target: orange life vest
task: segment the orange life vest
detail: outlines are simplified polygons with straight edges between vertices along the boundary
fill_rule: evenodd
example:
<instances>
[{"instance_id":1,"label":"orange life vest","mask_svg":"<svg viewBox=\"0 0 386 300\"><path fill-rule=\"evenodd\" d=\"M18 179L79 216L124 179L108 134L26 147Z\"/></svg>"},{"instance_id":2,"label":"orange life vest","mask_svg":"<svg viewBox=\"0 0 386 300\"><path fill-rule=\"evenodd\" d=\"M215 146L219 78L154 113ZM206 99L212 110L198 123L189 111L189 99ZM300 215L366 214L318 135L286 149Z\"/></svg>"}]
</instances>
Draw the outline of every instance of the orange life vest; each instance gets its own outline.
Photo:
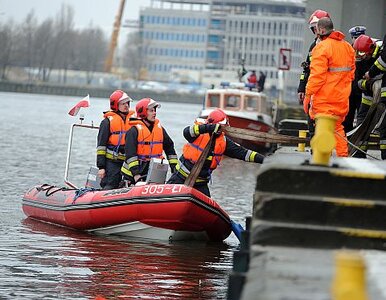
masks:
<instances>
[{"instance_id":1,"label":"orange life vest","mask_svg":"<svg viewBox=\"0 0 386 300\"><path fill-rule=\"evenodd\" d=\"M111 134L109 138L108 143L109 145L118 146L124 146L125 144L125 140L126 132L130 129L132 125L130 122L130 116L134 114L134 112L130 111L127 116L125 122L120 115L115 112L111 111L109 111L104 114L104 117L109 119L110 123L110 132Z\"/></svg>"},{"instance_id":2,"label":"orange life vest","mask_svg":"<svg viewBox=\"0 0 386 300\"><path fill-rule=\"evenodd\" d=\"M154 125L152 132L151 133L146 125L142 124L137 124L135 125L138 131L138 140L137 153L138 159L144 161L148 161L152 158L163 158L162 154L163 152L163 130L161 125L158 119L156 119Z\"/></svg>"},{"instance_id":3,"label":"orange life vest","mask_svg":"<svg viewBox=\"0 0 386 300\"><path fill-rule=\"evenodd\" d=\"M193 162L194 164L198 160L203 150L209 141L211 136L207 133L206 134L202 134L196 138L194 142L185 144L183 148L183 154L184 158ZM207 160L211 160L210 170L216 169L220 162L225 151L226 147L226 141L224 133L221 133L215 140L215 145L214 149L213 156L208 156Z\"/></svg>"}]
</instances>

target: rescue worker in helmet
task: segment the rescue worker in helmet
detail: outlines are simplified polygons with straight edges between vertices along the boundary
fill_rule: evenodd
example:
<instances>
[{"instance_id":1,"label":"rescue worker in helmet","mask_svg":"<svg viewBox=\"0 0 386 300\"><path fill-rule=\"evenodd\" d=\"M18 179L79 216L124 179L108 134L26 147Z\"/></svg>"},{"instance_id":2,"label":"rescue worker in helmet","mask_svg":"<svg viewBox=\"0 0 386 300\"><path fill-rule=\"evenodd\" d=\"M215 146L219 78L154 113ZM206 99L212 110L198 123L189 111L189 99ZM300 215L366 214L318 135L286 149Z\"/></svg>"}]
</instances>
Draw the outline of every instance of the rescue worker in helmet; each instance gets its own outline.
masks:
<instances>
[{"instance_id":1,"label":"rescue worker in helmet","mask_svg":"<svg viewBox=\"0 0 386 300\"><path fill-rule=\"evenodd\" d=\"M359 88L363 91L362 96L362 100L358 115L358 124L361 124L366 116L371 105L378 100L374 99L373 90L373 85L376 80L381 80L381 86L379 102L386 105L386 76L384 75L386 71L386 52L385 48L386 38L385 34L383 42L365 35L362 35L356 39L353 46L356 51L356 55L357 59L367 61L367 65L370 65L369 69L367 70L362 79L358 81ZM384 118L380 126L380 142L381 158L386 160L386 122ZM367 141L362 141L361 150L366 151L368 146ZM356 152L356 157L365 157L364 153Z\"/></svg>"},{"instance_id":2,"label":"rescue worker in helmet","mask_svg":"<svg viewBox=\"0 0 386 300\"><path fill-rule=\"evenodd\" d=\"M362 123L370 107L374 102L373 94L372 89L372 85L375 80L373 79L364 79L366 74L377 60L381 53L382 47L382 41L374 39L366 35L362 35L356 39L353 45L354 49L356 52L356 60L362 62L366 67L361 78L359 79L357 84L358 88L362 91L362 98L360 107L357 118L357 125ZM379 79L382 75L377 74Z\"/></svg>"},{"instance_id":3,"label":"rescue worker in helmet","mask_svg":"<svg viewBox=\"0 0 386 300\"><path fill-rule=\"evenodd\" d=\"M349 106L349 96L351 92L351 83L354 78L355 70L355 52L351 45L344 40L344 33L334 30L333 23L330 18L324 17L319 20L317 24L317 33L321 41L315 46L312 52L311 70L309 79L306 88L306 94L303 105L304 111L309 114L312 119L316 119L318 115L328 115L336 118L335 131L335 146L337 157L348 157L348 146L344 130L342 124L348 112Z\"/></svg>"},{"instance_id":4,"label":"rescue worker in helmet","mask_svg":"<svg viewBox=\"0 0 386 300\"><path fill-rule=\"evenodd\" d=\"M100 124L97 140L97 167L99 168L98 175L101 180L101 187L104 189L113 189L118 188L122 178L120 170L125 159L124 149L125 143L125 136L130 127L129 121L130 117L134 112L129 110L132 99L123 90L115 90L110 96L110 108L111 110L104 113L104 118Z\"/></svg>"},{"instance_id":5,"label":"rescue worker in helmet","mask_svg":"<svg viewBox=\"0 0 386 300\"><path fill-rule=\"evenodd\" d=\"M161 126L160 122L156 117L157 108L160 108L160 104L151 98L143 98L136 105L136 114L138 119L134 122L132 122L133 125L126 135L125 150L126 157L121 169L121 172L125 180L129 180L131 184L134 184L140 180L143 176L147 174L151 158L163 158L163 151L166 154L172 173L174 172L178 161L173 141L170 137L165 129Z\"/></svg>"},{"instance_id":6,"label":"rescue worker in helmet","mask_svg":"<svg viewBox=\"0 0 386 300\"><path fill-rule=\"evenodd\" d=\"M303 68L302 74L301 72L298 88L298 96L299 104L303 105L303 103L305 96L306 87L310 73L310 67L312 56L312 51L315 46L319 40L317 35L316 28L317 23L321 18L326 17L330 18L330 14L323 10L318 9L313 12L310 17L308 21L309 27L311 31L315 37L309 48L307 56L305 61L301 65ZM314 123L312 119L307 115L308 121L309 134L312 136L314 133Z\"/></svg>"},{"instance_id":7,"label":"rescue worker in helmet","mask_svg":"<svg viewBox=\"0 0 386 300\"><path fill-rule=\"evenodd\" d=\"M368 60L360 60L356 59L355 65L356 63L355 76L352 82L352 86L350 95L349 100L349 111L343 123L344 129L346 133L350 132L354 128L354 123L355 115L359 113L359 109L361 102L362 96L362 92L358 86L358 82L363 76L370 66ZM358 25L353 27L348 31L352 40L352 44L354 44L355 40L361 35L365 34L366 28L365 26Z\"/></svg>"},{"instance_id":8,"label":"rescue worker in helmet","mask_svg":"<svg viewBox=\"0 0 386 300\"><path fill-rule=\"evenodd\" d=\"M222 127L228 125L228 118L224 112L220 109L216 109L209 114L206 120L196 120L195 124L187 127L183 130L183 134L188 143L183 146L183 153L180 158L180 162L177 166L177 170L170 178L167 183L176 184L183 184L200 156L203 150L210 140L212 134L215 134L215 138L212 144L207 158L194 184L194 188L200 191L210 198L210 192L208 187L208 183L211 178L212 172L217 168L221 161L223 155L245 161L249 162L262 163L264 158L261 154L247 149L237 144L227 137L222 131Z\"/></svg>"}]
</instances>

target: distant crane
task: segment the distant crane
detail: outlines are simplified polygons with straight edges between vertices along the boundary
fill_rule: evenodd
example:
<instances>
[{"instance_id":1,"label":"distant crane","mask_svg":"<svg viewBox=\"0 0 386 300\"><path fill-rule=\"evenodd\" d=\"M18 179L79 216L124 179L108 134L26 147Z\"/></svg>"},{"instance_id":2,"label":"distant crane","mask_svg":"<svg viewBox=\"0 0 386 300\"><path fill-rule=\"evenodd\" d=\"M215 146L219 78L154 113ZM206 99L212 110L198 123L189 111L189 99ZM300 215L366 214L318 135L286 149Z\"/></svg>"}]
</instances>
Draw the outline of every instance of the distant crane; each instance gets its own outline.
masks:
<instances>
[{"instance_id":1,"label":"distant crane","mask_svg":"<svg viewBox=\"0 0 386 300\"><path fill-rule=\"evenodd\" d=\"M113 62L114 54L117 44L118 37L119 35L119 31L121 26L121 22L124 8L126 0L121 0L117 16L116 17L114 23L113 33L112 33L108 54L105 61L104 70L106 72L111 72L111 70Z\"/></svg>"}]
</instances>

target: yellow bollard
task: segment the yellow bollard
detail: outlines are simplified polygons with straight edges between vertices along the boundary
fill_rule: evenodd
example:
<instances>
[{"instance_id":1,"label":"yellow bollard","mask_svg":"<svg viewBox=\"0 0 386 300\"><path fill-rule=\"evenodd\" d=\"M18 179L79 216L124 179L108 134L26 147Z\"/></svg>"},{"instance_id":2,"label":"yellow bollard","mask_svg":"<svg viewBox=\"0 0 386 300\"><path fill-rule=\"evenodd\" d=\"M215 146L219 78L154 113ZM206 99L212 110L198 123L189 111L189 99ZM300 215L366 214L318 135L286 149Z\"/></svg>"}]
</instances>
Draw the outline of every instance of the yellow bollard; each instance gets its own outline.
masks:
<instances>
[{"instance_id":1,"label":"yellow bollard","mask_svg":"<svg viewBox=\"0 0 386 300\"><path fill-rule=\"evenodd\" d=\"M307 132L309 131L305 130L299 130L299 132L298 136L301 138L306 138L307 136ZM305 143L298 143L298 147L297 151L300 152L305 152Z\"/></svg>"},{"instance_id":2,"label":"yellow bollard","mask_svg":"<svg viewBox=\"0 0 386 300\"><path fill-rule=\"evenodd\" d=\"M336 254L335 259L335 274L334 279L332 285L332 300L368 300L366 286L365 269L365 265L363 257L358 252L352 251L341 251Z\"/></svg>"},{"instance_id":3,"label":"yellow bollard","mask_svg":"<svg viewBox=\"0 0 386 300\"><path fill-rule=\"evenodd\" d=\"M337 118L333 116L327 115L315 115L316 123L315 134L310 143L313 152L312 159L312 164L324 165L328 165L331 154L336 144L334 133Z\"/></svg>"}]
</instances>

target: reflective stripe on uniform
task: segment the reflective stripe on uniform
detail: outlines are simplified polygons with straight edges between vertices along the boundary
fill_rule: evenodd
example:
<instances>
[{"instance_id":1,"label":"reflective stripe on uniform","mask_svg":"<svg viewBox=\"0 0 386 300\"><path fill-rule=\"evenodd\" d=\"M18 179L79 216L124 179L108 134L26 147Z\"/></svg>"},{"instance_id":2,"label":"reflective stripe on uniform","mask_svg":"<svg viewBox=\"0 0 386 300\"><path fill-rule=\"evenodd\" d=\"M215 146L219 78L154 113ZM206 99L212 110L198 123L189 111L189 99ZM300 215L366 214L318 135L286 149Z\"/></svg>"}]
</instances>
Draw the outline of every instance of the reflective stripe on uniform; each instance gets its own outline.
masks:
<instances>
[{"instance_id":1,"label":"reflective stripe on uniform","mask_svg":"<svg viewBox=\"0 0 386 300\"><path fill-rule=\"evenodd\" d=\"M305 79L305 75L302 73L300 76L300 80L304 80Z\"/></svg>"},{"instance_id":2,"label":"reflective stripe on uniform","mask_svg":"<svg viewBox=\"0 0 386 300\"><path fill-rule=\"evenodd\" d=\"M335 67L333 68L328 68L328 71L333 72L342 72L351 71L351 67Z\"/></svg>"},{"instance_id":3,"label":"reflective stripe on uniform","mask_svg":"<svg viewBox=\"0 0 386 300\"><path fill-rule=\"evenodd\" d=\"M361 83L361 87L364 91L366 88L366 83L367 81L366 80L362 80Z\"/></svg>"},{"instance_id":4,"label":"reflective stripe on uniform","mask_svg":"<svg viewBox=\"0 0 386 300\"><path fill-rule=\"evenodd\" d=\"M121 172L131 177L133 177L132 173L129 169L128 164L127 166L126 162L124 162L121 168Z\"/></svg>"},{"instance_id":5,"label":"reflective stripe on uniform","mask_svg":"<svg viewBox=\"0 0 386 300\"><path fill-rule=\"evenodd\" d=\"M178 159L176 158L172 158L174 159L168 159L170 165L171 164L178 164Z\"/></svg>"},{"instance_id":6,"label":"reflective stripe on uniform","mask_svg":"<svg viewBox=\"0 0 386 300\"><path fill-rule=\"evenodd\" d=\"M105 146L98 146L97 149L97 155L101 155L105 156L106 155L106 151L107 147Z\"/></svg>"},{"instance_id":7,"label":"reflective stripe on uniform","mask_svg":"<svg viewBox=\"0 0 386 300\"><path fill-rule=\"evenodd\" d=\"M195 125L190 126L189 131L191 136L194 137L198 136L200 134L199 131L199 125L195 124Z\"/></svg>"},{"instance_id":8,"label":"reflective stripe on uniform","mask_svg":"<svg viewBox=\"0 0 386 300\"><path fill-rule=\"evenodd\" d=\"M358 148L361 149L363 151L367 151L368 149L368 145L369 144L365 143Z\"/></svg>"},{"instance_id":9,"label":"reflective stripe on uniform","mask_svg":"<svg viewBox=\"0 0 386 300\"><path fill-rule=\"evenodd\" d=\"M376 47L372 55L373 58L376 58L380 49L379 45L376 44Z\"/></svg>"},{"instance_id":10,"label":"reflective stripe on uniform","mask_svg":"<svg viewBox=\"0 0 386 300\"><path fill-rule=\"evenodd\" d=\"M380 150L385 150L386 148L386 140L380 140L379 142L379 146Z\"/></svg>"},{"instance_id":11,"label":"reflective stripe on uniform","mask_svg":"<svg viewBox=\"0 0 386 300\"><path fill-rule=\"evenodd\" d=\"M127 166L127 169L131 169L131 168L139 165L138 156L134 156L126 160L124 164Z\"/></svg>"},{"instance_id":12,"label":"reflective stripe on uniform","mask_svg":"<svg viewBox=\"0 0 386 300\"><path fill-rule=\"evenodd\" d=\"M169 162L169 164L178 164L178 159L177 155L171 155L167 156L167 158Z\"/></svg>"},{"instance_id":13,"label":"reflective stripe on uniform","mask_svg":"<svg viewBox=\"0 0 386 300\"><path fill-rule=\"evenodd\" d=\"M381 57L377 57L379 58L375 61L374 65L380 70L384 72L386 71L386 62L383 61Z\"/></svg>"},{"instance_id":14,"label":"reflective stripe on uniform","mask_svg":"<svg viewBox=\"0 0 386 300\"><path fill-rule=\"evenodd\" d=\"M183 164L177 164L176 169L183 177L187 178L189 176L190 172ZM199 183L200 182L206 182L209 181L201 178L197 178L195 182Z\"/></svg>"},{"instance_id":15,"label":"reflective stripe on uniform","mask_svg":"<svg viewBox=\"0 0 386 300\"><path fill-rule=\"evenodd\" d=\"M366 105L371 106L373 102L373 97L365 95L362 95L362 100L361 102Z\"/></svg>"},{"instance_id":16,"label":"reflective stripe on uniform","mask_svg":"<svg viewBox=\"0 0 386 300\"><path fill-rule=\"evenodd\" d=\"M381 97L384 98L386 97L386 87L382 87L381 90Z\"/></svg>"},{"instance_id":17,"label":"reflective stripe on uniform","mask_svg":"<svg viewBox=\"0 0 386 300\"><path fill-rule=\"evenodd\" d=\"M256 157L256 153L255 151L247 150L247 152L245 156L244 160L248 162L253 162L254 160L255 155Z\"/></svg>"},{"instance_id":18,"label":"reflective stripe on uniform","mask_svg":"<svg viewBox=\"0 0 386 300\"><path fill-rule=\"evenodd\" d=\"M107 148L105 156L110 159L114 160L118 159L121 160L125 160L125 156L124 153L122 153L118 152L118 153L111 149Z\"/></svg>"}]
</instances>

